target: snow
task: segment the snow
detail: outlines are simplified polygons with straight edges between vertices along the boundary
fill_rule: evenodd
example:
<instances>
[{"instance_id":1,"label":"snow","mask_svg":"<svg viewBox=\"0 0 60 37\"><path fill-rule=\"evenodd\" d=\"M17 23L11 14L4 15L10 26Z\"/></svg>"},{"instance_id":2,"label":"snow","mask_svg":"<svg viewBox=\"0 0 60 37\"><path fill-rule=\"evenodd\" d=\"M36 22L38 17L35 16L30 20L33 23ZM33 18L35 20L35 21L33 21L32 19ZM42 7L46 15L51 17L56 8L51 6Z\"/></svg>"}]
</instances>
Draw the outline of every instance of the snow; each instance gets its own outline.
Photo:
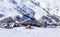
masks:
<instances>
[{"instance_id":1,"label":"snow","mask_svg":"<svg viewBox=\"0 0 60 37\"><path fill-rule=\"evenodd\" d=\"M47 10L48 12L47 8L51 9L49 11L49 12L52 16L54 14L60 16L60 10L58 11L56 11L56 9L60 9L60 4L59 3L60 1L58 0L54 1L56 0L20 0L16 1L18 0L13 0L14 1L18 4L14 4L13 5L12 0L5 0L2 1L0 0L1 4L0 2L0 14L4 14L5 14L4 18L6 16L10 17L10 16L14 16L20 14L16 11L18 10L13 9L17 7L17 6L20 7L23 5L24 5L32 9L35 13L34 19L35 17L38 21L43 15L48 15L43 9L43 8ZM39 2L39 6L34 5L32 2L29 1ZM3 3L2 4L2 2L3 2ZM2 10L4 11L1 11ZM4 12L5 12L6 13L4 13ZM14 14L15 15L13 15L13 14ZM30 16L31 16L31 15L30 14ZM21 17L22 17L22 16L21 15ZM6 18L7 18L8 17L6 17Z\"/></svg>"},{"instance_id":2,"label":"snow","mask_svg":"<svg viewBox=\"0 0 60 37\"><path fill-rule=\"evenodd\" d=\"M4 14L4 17L1 17L0 20L1 20L8 17L13 17L17 15L21 16L19 17L23 17L23 15L21 14L19 14L19 12L13 8L16 8L18 5L18 7L22 7L24 5L33 10L35 14L34 17L35 18L37 19L35 20L39 20L44 14L45 16L48 15L43 9L43 8L47 10L47 12L48 10L51 15L56 14L54 15L60 16L60 0L23 0L25 1L21 0L16 1L18 0L14 0L18 3L16 4L12 4L10 0L0 0L0 14ZM18 27L10 29L0 28L0 37L60 37L60 27L58 28L59 27L53 28L42 28L34 27L34 29L27 29L24 27ZM37 6L30 2L31 1L39 2L40 3L39 6ZM33 15L34 14L29 15L32 17ZM50 10L47 9L48 7L49 9ZM58 12L57 10L58 8ZM28 14L28 11L27 12ZM29 18L29 20L30 20L30 19ZM25 19L25 21L26 21L26 20ZM54 21L55 23L55 20Z\"/></svg>"},{"instance_id":3,"label":"snow","mask_svg":"<svg viewBox=\"0 0 60 37\"><path fill-rule=\"evenodd\" d=\"M25 29L25 27L16 27L18 28L8 29L0 28L0 37L60 37L60 28L42 28L34 27L34 29Z\"/></svg>"}]
</instances>

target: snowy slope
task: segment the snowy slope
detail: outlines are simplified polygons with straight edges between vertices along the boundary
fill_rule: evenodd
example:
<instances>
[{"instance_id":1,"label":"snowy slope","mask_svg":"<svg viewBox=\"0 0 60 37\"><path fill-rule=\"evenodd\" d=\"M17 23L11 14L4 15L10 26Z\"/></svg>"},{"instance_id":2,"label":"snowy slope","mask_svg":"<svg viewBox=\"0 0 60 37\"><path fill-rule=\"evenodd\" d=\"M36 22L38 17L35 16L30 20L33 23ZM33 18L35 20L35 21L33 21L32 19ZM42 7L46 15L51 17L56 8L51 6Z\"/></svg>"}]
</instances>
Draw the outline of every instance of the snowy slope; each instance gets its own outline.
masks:
<instances>
[{"instance_id":1,"label":"snowy slope","mask_svg":"<svg viewBox=\"0 0 60 37\"><path fill-rule=\"evenodd\" d=\"M17 27L19 28L8 29L0 28L0 37L60 37L60 28L40 28L30 29L26 29L23 27Z\"/></svg>"},{"instance_id":2,"label":"snowy slope","mask_svg":"<svg viewBox=\"0 0 60 37\"><path fill-rule=\"evenodd\" d=\"M59 3L60 1L59 0L56 0L56 1L53 0L18 0L18 1L17 0L0 0L1 3L0 3L0 14L4 14L4 17L8 18L7 17L14 16L19 14L19 11L16 9L15 8L19 7L19 8L25 9L23 7L24 4L26 7L32 9L34 11L35 15L34 15L34 18L36 18L37 20L41 18L41 16L45 15L45 16L48 15L48 13L50 14L53 15L54 14L60 16L59 14L60 14L60 4ZM20 15L22 12L20 12ZM55 2L57 2L55 3ZM28 10L27 11L28 12ZM47 13L47 12L49 12ZM13 15L13 14L15 14ZM31 14L30 15L31 16ZM25 11L26 11L26 10ZM30 12L29 13L30 13ZM1 19L2 19L2 18Z\"/></svg>"},{"instance_id":3,"label":"snowy slope","mask_svg":"<svg viewBox=\"0 0 60 37\"><path fill-rule=\"evenodd\" d=\"M25 19L24 22L30 20L31 17L33 17L37 20L39 21L42 16L45 16L49 18L49 19L53 21L53 23L56 23L55 19L54 19L50 16L46 16L48 15L53 15L53 14L58 16L60 16L60 0L0 0L0 21L6 18L11 17L14 19L14 17L18 15L24 19ZM59 27L53 28L42 28L34 27L34 29L27 29L24 27L18 27L10 29L0 28L0 37L60 37L60 27L58 28ZM28 18L23 18L25 17L27 17ZM55 16L53 16L53 17L54 17ZM23 16L24 16L24 17L23 17ZM60 18L60 17L59 17L59 18Z\"/></svg>"},{"instance_id":4,"label":"snowy slope","mask_svg":"<svg viewBox=\"0 0 60 37\"><path fill-rule=\"evenodd\" d=\"M34 17L35 18L38 20L42 17L41 16L45 15L46 16L50 14L53 15L54 14L60 16L60 4L59 3L60 1L58 0L54 1L56 0L17 0L19 1L15 0L0 0L1 4L0 2L0 14L5 14L3 15L5 16L0 19L1 20L5 17L6 18L12 16L18 15L20 12L20 14L23 13L24 12L25 13L26 10L26 12L27 13L31 14L28 16L30 17L34 15L30 12L31 10L30 11L25 9L25 10L25 11L24 11L22 11L21 9L21 12L19 8L22 8L24 10L23 5L24 7L24 4L27 8L28 9L29 8L33 10L35 14ZM17 7L18 7L18 8L17 9ZM22 14L22 15L23 15L23 14Z\"/></svg>"}]
</instances>

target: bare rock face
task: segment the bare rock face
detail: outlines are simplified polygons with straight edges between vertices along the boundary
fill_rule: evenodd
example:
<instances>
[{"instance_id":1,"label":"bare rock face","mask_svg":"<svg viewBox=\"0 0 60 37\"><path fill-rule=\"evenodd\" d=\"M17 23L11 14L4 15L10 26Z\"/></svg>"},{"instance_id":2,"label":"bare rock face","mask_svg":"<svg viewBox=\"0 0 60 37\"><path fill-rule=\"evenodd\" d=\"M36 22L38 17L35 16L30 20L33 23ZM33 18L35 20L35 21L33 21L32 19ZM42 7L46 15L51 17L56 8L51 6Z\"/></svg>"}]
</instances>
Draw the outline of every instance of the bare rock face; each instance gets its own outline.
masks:
<instances>
[{"instance_id":1,"label":"bare rock face","mask_svg":"<svg viewBox=\"0 0 60 37\"><path fill-rule=\"evenodd\" d=\"M29 20L28 21L25 21L23 22L21 21L22 18L19 16L17 15L18 17L15 16L12 18L12 17L8 17L8 18L6 18L0 21L0 26L5 28L11 28L12 27L13 28L14 27L26 26L27 27L29 25L30 28L31 26L42 27L45 25L45 22L44 21L41 22L36 20L35 18L32 18ZM13 18L15 18L13 19ZM3 23L4 23L4 24Z\"/></svg>"},{"instance_id":2,"label":"bare rock face","mask_svg":"<svg viewBox=\"0 0 60 37\"><path fill-rule=\"evenodd\" d=\"M7 28L11 28L16 27L25 26L29 28L31 28L31 26L41 27L45 27L49 26L53 27L54 26L59 26L60 25L59 21L60 23L59 19L56 17L53 18L53 16L42 16L40 20L38 22L35 18L31 18L30 20L22 22L22 18L21 17L17 15L18 16L10 17L6 18L0 21L0 27ZM58 19L58 22L54 20L57 20ZM13 20L13 18L14 18L14 19ZM53 19L53 20L52 21L52 19ZM56 23L55 24L55 22L56 22Z\"/></svg>"},{"instance_id":3,"label":"bare rock face","mask_svg":"<svg viewBox=\"0 0 60 37\"><path fill-rule=\"evenodd\" d=\"M60 23L60 18L59 20L60 17L56 16L58 15L49 15L47 16L43 16L42 15L41 20L45 21L45 25L46 27L49 26L53 26L51 27L55 26L55 27L60 25L59 21Z\"/></svg>"},{"instance_id":4,"label":"bare rock face","mask_svg":"<svg viewBox=\"0 0 60 37\"><path fill-rule=\"evenodd\" d=\"M43 21L38 21L34 18L31 19L31 20L21 23L23 26L27 26L31 27L32 26L41 27L45 27L45 22Z\"/></svg>"}]
</instances>

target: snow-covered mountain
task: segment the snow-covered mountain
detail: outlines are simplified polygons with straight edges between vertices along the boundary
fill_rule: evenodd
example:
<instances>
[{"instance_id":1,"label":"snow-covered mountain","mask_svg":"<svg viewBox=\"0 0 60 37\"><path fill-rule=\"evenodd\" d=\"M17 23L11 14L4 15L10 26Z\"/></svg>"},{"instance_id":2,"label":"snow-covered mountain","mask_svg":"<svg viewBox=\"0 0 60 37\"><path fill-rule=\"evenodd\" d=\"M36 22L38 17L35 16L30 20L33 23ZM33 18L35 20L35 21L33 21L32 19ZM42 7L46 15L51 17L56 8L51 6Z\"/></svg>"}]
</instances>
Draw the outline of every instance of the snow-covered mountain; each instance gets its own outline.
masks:
<instances>
[{"instance_id":1,"label":"snow-covered mountain","mask_svg":"<svg viewBox=\"0 0 60 37\"><path fill-rule=\"evenodd\" d=\"M0 28L0 37L60 37L60 5L60 0L0 0L0 27L5 27L5 28ZM27 22L25 21L32 23L36 23L40 24L40 25L35 24L37 25L33 24L34 26L30 26L34 29L26 29L25 26L18 27L10 29L4 29L6 28L10 28L11 27L16 26L15 23L20 23ZM46 28L42 27L38 28L40 27L34 27L36 26L40 26L42 24L39 23L42 22L46 25L45 26L51 25L52 26L53 25L57 27L53 28ZM59 26L57 26L55 25L59 25ZM7 24L6 25L6 23L7 23ZM31 23L31 25L32 25L32 24ZM6 27L6 26L7 26L8 27Z\"/></svg>"},{"instance_id":2,"label":"snow-covered mountain","mask_svg":"<svg viewBox=\"0 0 60 37\"><path fill-rule=\"evenodd\" d=\"M0 0L0 21L4 20L7 19L8 19L9 21L10 23L11 20L9 20L11 17L14 21L15 17L17 20L17 21L21 22L25 22L26 21L31 20L31 18L34 18L38 21L42 20L40 19L43 18L42 21L43 19L48 21L50 24L50 22L55 23L59 23L60 21L59 22L60 18L59 20L60 16L60 4L59 3L60 1L58 0L54 1L56 0ZM6 20L6 21L7 23L8 21ZM18 16L19 16L19 17L18 18ZM45 16L45 17L44 18L44 16ZM4 22L5 22L5 21L4 21Z\"/></svg>"}]
</instances>

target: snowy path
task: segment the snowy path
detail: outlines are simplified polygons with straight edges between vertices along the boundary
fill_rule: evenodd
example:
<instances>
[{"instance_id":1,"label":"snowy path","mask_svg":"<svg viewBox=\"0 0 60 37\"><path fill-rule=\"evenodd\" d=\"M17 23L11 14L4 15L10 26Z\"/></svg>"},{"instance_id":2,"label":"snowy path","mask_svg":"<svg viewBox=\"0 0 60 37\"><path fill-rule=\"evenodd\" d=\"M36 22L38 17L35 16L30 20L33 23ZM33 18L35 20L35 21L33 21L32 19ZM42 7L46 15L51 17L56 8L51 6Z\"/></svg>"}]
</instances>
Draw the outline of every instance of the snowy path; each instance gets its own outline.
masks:
<instances>
[{"instance_id":1,"label":"snowy path","mask_svg":"<svg viewBox=\"0 0 60 37\"><path fill-rule=\"evenodd\" d=\"M40 28L30 29L26 29L23 27L18 28L20 27L17 28L9 29L0 28L0 37L60 37L60 28Z\"/></svg>"}]
</instances>

